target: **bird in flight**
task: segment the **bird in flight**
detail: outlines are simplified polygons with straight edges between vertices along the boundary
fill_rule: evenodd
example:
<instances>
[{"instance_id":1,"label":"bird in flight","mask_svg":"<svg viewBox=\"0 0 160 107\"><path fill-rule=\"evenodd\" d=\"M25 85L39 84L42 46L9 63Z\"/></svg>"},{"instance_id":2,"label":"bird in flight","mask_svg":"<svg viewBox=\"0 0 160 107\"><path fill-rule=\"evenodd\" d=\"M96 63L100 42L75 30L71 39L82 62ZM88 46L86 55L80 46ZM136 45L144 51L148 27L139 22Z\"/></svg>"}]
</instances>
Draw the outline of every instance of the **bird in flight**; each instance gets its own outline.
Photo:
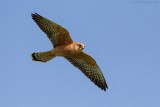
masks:
<instances>
[{"instance_id":1,"label":"bird in flight","mask_svg":"<svg viewBox=\"0 0 160 107\"><path fill-rule=\"evenodd\" d=\"M85 46L84 44L77 42L73 42L73 41L70 36L68 31L64 28L54 22L51 21L43 17L36 13L32 14L31 13L32 18L40 28L47 36L51 42L53 46L53 49L49 51L44 52L32 53L31 56L33 61L47 62L48 61L56 57L57 56L63 57L66 59L73 65L79 69L96 85L103 90L106 91L106 88L108 88L106 81L99 67L93 58L89 55L83 52L83 50Z\"/></svg>"}]
</instances>

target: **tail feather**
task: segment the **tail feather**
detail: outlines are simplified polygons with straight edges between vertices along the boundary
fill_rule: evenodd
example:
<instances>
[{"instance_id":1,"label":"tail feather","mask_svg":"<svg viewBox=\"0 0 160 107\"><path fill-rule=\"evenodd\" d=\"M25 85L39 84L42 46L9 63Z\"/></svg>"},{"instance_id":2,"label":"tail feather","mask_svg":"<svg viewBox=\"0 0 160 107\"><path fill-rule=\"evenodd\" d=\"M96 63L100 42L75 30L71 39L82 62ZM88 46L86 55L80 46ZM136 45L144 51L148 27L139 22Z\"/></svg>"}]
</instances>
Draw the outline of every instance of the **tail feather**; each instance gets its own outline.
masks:
<instances>
[{"instance_id":1,"label":"tail feather","mask_svg":"<svg viewBox=\"0 0 160 107\"><path fill-rule=\"evenodd\" d=\"M32 53L31 56L33 61L47 62L48 61L54 58L56 56L52 54L54 53L51 53L51 51L46 51L48 52L44 52Z\"/></svg>"}]
</instances>

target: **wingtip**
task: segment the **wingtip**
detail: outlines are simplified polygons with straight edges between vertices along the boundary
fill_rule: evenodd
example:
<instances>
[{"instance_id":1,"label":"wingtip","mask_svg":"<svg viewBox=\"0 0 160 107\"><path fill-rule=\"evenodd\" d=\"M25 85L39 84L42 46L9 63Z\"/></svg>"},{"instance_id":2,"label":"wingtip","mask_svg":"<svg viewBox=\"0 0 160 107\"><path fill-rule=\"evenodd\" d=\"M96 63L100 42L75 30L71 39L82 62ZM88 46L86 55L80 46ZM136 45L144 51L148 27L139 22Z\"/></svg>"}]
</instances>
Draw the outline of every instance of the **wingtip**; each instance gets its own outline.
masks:
<instances>
[{"instance_id":1,"label":"wingtip","mask_svg":"<svg viewBox=\"0 0 160 107\"><path fill-rule=\"evenodd\" d=\"M106 89L108 89L108 85L106 83Z\"/></svg>"},{"instance_id":2,"label":"wingtip","mask_svg":"<svg viewBox=\"0 0 160 107\"><path fill-rule=\"evenodd\" d=\"M107 84L106 83L105 87L101 88L103 91L104 89L105 93L108 88Z\"/></svg>"},{"instance_id":3,"label":"wingtip","mask_svg":"<svg viewBox=\"0 0 160 107\"><path fill-rule=\"evenodd\" d=\"M35 13L31 13L32 18L35 16L40 16L38 13L34 12Z\"/></svg>"},{"instance_id":4,"label":"wingtip","mask_svg":"<svg viewBox=\"0 0 160 107\"><path fill-rule=\"evenodd\" d=\"M32 53L31 56L31 57L34 62L36 58L35 55L34 57L35 53Z\"/></svg>"},{"instance_id":5,"label":"wingtip","mask_svg":"<svg viewBox=\"0 0 160 107\"><path fill-rule=\"evenodd\" d=\"M31 13L32 19L34 18L35 14L33 13Z\"/></svg>"},{"instance_id":6,"label":"wingtip","mask_svg":"<svg viewBox=\"0 0 160 107\"><path fill-rule=\"evenodd\" d=\"M35 14L36 13L31 13L31 16L34 16Z\"/></svg>"},{"instance_id":7,"label":"wingtip","mask_svg":"<svg viewBox=\"0 0 160 107\"><path fill-rule=\"evenodd\" d=\"M106 92L107 87L106 89L106 87L101 90L104 90Z\"/></svg>"}]
</instances>

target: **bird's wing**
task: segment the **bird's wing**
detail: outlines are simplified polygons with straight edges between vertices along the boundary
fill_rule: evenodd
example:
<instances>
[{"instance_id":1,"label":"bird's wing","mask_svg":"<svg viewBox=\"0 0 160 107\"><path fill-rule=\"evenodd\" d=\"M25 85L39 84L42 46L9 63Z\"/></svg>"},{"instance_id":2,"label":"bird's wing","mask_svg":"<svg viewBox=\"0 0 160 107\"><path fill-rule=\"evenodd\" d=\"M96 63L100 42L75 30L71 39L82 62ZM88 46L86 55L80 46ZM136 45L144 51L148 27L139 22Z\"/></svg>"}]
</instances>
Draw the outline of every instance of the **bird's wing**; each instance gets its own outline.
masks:
<instances>
[{"instance_id":1,"label":"bird's wing","mask_svg":"<svg viewBox=\"0 0 160 107\"><path fill-rule=\"evenodd\" d=\"M93 58L89 55L83 52L80 53L75 55L69 56L65 56L64 58L66 59L72 64L79 69L96 85L103 90L106 91L106 87L107 89L108 87L106 83L105 79L100 69Z\"/></svg>"},{"instance_id":2,"label":"bird's wing","mask_svg":"<svg viewBox=\"0 0 160 107\"><path fill-rule=\"evenodd\" d=\"M61 45L69 44L73 42L70 36L68 31L64 28L57 24L43 17L36 13L34 14L32 14L32 19L35 21L42 31L46 33L48 38L49 38L52 43L54 47Z\"/></svg>"}]
</instances>

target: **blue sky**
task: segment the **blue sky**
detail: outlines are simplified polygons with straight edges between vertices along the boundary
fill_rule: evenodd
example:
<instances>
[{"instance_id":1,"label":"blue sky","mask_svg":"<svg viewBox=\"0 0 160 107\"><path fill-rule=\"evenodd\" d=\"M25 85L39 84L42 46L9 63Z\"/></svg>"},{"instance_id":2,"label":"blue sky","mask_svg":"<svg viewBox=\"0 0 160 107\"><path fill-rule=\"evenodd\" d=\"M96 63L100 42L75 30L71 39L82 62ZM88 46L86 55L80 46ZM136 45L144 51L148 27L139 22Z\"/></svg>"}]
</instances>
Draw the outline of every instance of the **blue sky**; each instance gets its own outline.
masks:
<instances>
[{"instance_id":1,"label":"blue sky","mask_svg":"<svg viewBox=\"0 0 160 107\"><path fill-rule=\"evenodd\" d=\"M139 0L89 0L25 0L1 0L0 5L0 11L1 15L0 19L0 33L1 37L0 42L1 51L0 74L0 107L92 107L160 107L160 36L160 16L159 12L160 8L160 1L154 2L156 0L147 0L143 2ZM40 30L31 17L31 13L33 13L35 12L59 24L64 27L69 31L72 38L75 42L81 42L85 44L84 52L90 54L96 61L100 67L107 81L109 89L105 92L98 88L76 68L69 63L64 58L58 57L46 63L35 62L31 60L30 54L34 52L42 52L52 49L52 45L44 33Z\"/></svg>"}]
</instances>

